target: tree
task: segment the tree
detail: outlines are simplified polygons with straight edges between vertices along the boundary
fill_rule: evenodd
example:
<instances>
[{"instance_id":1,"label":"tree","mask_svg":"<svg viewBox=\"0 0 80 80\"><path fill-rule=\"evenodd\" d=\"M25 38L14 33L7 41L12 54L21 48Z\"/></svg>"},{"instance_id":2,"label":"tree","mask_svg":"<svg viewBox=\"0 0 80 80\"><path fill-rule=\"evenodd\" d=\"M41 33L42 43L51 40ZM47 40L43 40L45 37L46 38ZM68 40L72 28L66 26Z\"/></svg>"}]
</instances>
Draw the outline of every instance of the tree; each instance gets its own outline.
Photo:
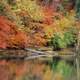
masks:
<instances>
[{"instance_id":1,"label":"tree","mask_svg":"<svg viewBox=\"0 0 80 80\"><path fill-rule=\"evenodd\" d=\"M76 0L76 6L75 6L77 17L78 18L80 19L80 0Z\"/></svg>"},{"instance_id":2,"label":"tree","mask_svg":"<svg viewBox=\"0 0 80 80\"><path fill-rule=\"evenodd\" d=\"M19 30L18 29L15 24L8 20L6 17L0 16L0 48L14 47L26 47L27 45L28 40L29 42L27 35L23 32Z\"/></svg>"}]
</instances>

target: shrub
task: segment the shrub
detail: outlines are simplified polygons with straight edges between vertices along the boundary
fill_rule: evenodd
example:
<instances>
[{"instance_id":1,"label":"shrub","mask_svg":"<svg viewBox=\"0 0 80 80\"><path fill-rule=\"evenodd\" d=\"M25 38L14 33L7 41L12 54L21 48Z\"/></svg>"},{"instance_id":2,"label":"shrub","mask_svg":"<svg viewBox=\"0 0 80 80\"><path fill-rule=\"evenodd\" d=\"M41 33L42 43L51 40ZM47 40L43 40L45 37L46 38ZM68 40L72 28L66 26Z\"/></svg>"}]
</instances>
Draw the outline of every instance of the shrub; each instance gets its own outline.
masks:
<instances>
[{"instance_id":1,"label":"shrub","mask_svg":"<svg viewBox=\"0 0 80 80\"><path fill-rule=\"evenodd\" d=\"M54 34L54 36L50 39L49 44L51 46L53 46L54 50L56 50L69 47L74 47L76 42L77 42L77 39L76 34L77 30L73 28L69 28L68 30L67 28L67 32L66 30L61 36L59 32L59 35L58 33Z\"/></svg>"},{"instance_id":2,"label":"shrub","mask_svg":"<svg viewBox=\"0 0 80 80\"><path fill-rule=\"evenodd\" d=\"M16 29L16 25L7 19L6 17L0 16L0 48L7 48L7 47L11 48L15 47L15 48L19 47L18 48L22 47L21 48L25 46L26 48L26 45L29 40L29 39L25 33L20 30L19 31L17 27Z\"/></svg>"},{"instance_id":3,"label":"shrub","mask_svg":"<svg viewBox=\"0 0 80 80\"><path fill-rule=\"evenodd\" d=\"M68 31L64 33L64 41L66 42L67 46L67 47L72 46L74 46L76 42L76 36L70 32Z\"/></svg>"},{"instance_id":4,"label":"shrub","mask_svg":"<svg viewBox=\"0 0 80 80\"><path fill-rule=\"evenodd\" d=\"M49 43L52 47L53 45L54 50L58 50L66 47L66 44L63 38L60 34L55 34L54 37L52 37Z\"/></svg>"}]
</instances>

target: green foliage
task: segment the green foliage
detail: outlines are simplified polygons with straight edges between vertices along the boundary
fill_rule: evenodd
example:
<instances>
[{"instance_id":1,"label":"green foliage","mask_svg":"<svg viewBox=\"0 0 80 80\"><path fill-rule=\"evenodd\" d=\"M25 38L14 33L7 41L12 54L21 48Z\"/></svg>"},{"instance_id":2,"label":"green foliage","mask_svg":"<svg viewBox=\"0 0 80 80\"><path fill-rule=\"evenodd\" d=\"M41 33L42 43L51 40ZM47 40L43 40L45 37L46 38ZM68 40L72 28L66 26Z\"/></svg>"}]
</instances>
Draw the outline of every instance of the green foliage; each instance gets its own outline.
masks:
<instances>
[{"instance_id":1,"label":"green foliage","mask_svg":"<svg viewBox=\"0 0 80 80\"><path fill-rule=\"evenodd\" d=\"M57 61L53 62L55 61L52 62L52 67L50 68L54 71L52 72L58 73L58 74L63 76L64 80L68 80L72 78L71 77L75 72L75 71L74 67L65 61L64 60L61 60Z\"/></svg>"},{"instance_id":2,"label":"green foliage","mask_svg":"<svg viewBox=\"0 0 80 80\"><path fill-rule=\"evenodd\" d=\"M74 46L76 42L76 35L74 31L72 30L68 30L70 31L66 31L64 34L64 41L66 42L67 46Z\"/></svg>"},{"instance_id":3,"label":"green foliage","mask_svg":"<svg viewBox=\"0 0 80 80\"><path fill-rule=\"evenodd\" d=\"M6 3L0 2L0 15L4 14L3 15L5 14L5 5L4 4Z\"/></svg>"},{"instance_id":4,"label":"green foliage","mask_svg":"<svg viewBox=\"0 0 80 80\"><path fill-rule=\"evenodd\" d=\"M72 29L70 29L66 31L62 34L58 33L54 34L54 35L50 40L49 44L51 47L52 45L55 50L65 48L72 46L74 46L76 42L77 38L76 37L76 30L71 28Z\"/></svg>"},{"instance_id":5,"label":"green foliage","mask_svg":"<svg viewBox=\"0 0 80 80\"><path fill-rule=\"evenodd\" d=\"M64 41L63 37L59 34L55 34L54 37L51 38L50 45L53 46L54 50L55 49L65 48L66 47L66 43Z\"/></svg>"},{"instance_id":6,"label":"green foliage","mask_svg":"<svg viewBox=\"0 0 80 80\"><path fill-rule=\"evenodd\" d=\"M76 0L76 17L80 19L80 0Z\"/></svg>"},{"instance_id":7,"label":"green foliage","mask_svg":"<svg viewBox=\"0 0 80 80\"><path fill-rule=\"evenodd\" d=\"M0 5L0 12L2 12L4 8L4 7L1 3Z\"/></svg>"},{"instance_id":8,"label":"green foliage","mask_svg":"<svg viewBox=\"0 0 80 80\"><path fill-rule=\"evenodd\" d=\"M57 60L59 59L55 60L57 59L53 60L52 65L51 67L53 71L56 71L57 69L58 61ZM53 59L54 59L54 58L53 57Z\"/></svg>"},{"instance_id":9,"label":"green foliage","mask_svg":"<svg viewBox=\"0 0 80 80\"><path fill-rule=\"evenodd\" d=\"M58 72L64 76L64 77L68 77L71 76L72 72L73 72L73 68L71 68L71 66L64 61L60 61L57 66L57 72Z\"/></svg>"}]
</instances>

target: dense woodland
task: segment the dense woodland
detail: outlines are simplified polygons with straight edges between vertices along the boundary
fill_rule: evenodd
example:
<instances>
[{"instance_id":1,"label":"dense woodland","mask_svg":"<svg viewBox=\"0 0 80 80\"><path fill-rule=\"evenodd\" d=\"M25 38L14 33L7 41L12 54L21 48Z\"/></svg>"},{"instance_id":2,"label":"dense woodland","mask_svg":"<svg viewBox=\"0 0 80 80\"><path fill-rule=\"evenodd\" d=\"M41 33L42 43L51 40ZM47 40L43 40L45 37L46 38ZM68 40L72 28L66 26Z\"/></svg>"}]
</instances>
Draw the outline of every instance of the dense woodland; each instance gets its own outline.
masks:
<instances>
[{"instance_id":1,"label":"dense woodland","mask_svg":"<svg viewBox=\"0 0 80 80\"><path fill-rule=\"evenodd\" d=\"M22 48L27 47L46 47L53 47L54 50L70 47L69 46L73 47L76 42L76 36L80 26L79 25L79 4L78 0L77 1L73 0L27 0L29 1L23 0L1 0L0 3L0 29L1 29L0 33L1 37L0 46L2 48L9 48L13 47L17 48L22 47ZM24 35L24 40L23 38Z\"/></svg>"},{"instance_id":2,"label":"dense woodland","mask_svg":"<svg viewBox=\"0 0 80 80\"><path fill-rule=\"evenodd\" d=\"M32 48L36 49L45 48L49 48L54 51L60 51L65 50L65 52L68 50L74 50L75 47L78 42L78 34L80 30L80 0L0 0L0 49L17 49ZM24 62L26 61L18 61L20 62L1 60L0 63L0 80L77 80L75 77L76 75L74 67L74 64L67 61L65 61L59 58L55 59L51 58L49 58L46 60L42 58L38 59L35 59L30 61ZM15 52L14 54L16 54Z\"/></svg>"}]
</instances>

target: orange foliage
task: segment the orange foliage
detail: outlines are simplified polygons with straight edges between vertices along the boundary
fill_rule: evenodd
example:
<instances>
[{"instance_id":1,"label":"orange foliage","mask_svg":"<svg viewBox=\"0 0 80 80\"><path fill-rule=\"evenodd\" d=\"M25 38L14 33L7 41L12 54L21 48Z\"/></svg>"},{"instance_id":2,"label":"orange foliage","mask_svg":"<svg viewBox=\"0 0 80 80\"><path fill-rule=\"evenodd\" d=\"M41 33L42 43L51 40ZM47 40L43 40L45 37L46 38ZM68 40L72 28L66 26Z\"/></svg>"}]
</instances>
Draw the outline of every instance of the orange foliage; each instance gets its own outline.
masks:
<instances>
[{"instance_id":1,"label":"orange foliage","mask_svg":"<svg viewBox=\"0 0 80 80\"><path fill-rule=\"evenodd\" d=\"M35 45L40 46L45 45L46 41L46 39L45 39L43 34L39 33L36 33L32 36L34 36L33 43L35 43Z\"/></svg>"},{"instance_id":2,"label":"orange foliage","mask_svg":"<svg viewBox=\"0 0 80 80\"><path fill-rule=\"evenodd\" d=\"M42 76L43 74L43 72L46 66L43 64L34 64L34 66L32 68L32 74L38 76Z\"/></svg>"},{"instance_id":3,"label":"orange foliage","mask_svg":"<svg viewBox=\"0 0 80 80\"><path fill-rule=\"evenodd\" d=\"M15 45L19 47L20 46L24 46L24 48L27 44L28 40L28 38L25 33L22 32L17 29L15 24L8 20L6 17L0 16L0 48L14 47L13 46Z\"/></svg>"},{"instance_id":4,"label":"orange foliage","mask_svg":"<svg viewBox=\"0 0 80 80\"><path fill-rule=\"evenodd\" d=\"M42 10L43 10L43 15L44 15L44 23L45 23L49 25L53 23L53 18L54 16L59 16L59 12L57 12L57 9L62 1L62 0L51 0L50 2L49 1L46 2L46 0L44 1L44 4L46 4L46 5L45 5L42 7ZM38 0L39 2L42 2ZM47 3L47 4L46 3Z\"/></svg>"},{"instance_id":5,"label":"orange foliage","mask_svg":"<svg viewBox=\"0 0 80 80\"><path fill-rule=\"evenodd\" d=\"M29 45L27 44L29 41L29 37L26 36L26 34L20 31L15 35L11 36L10 39L11 45L14 45L12 44L17 45L14 47L18 46L21 47L25 47Z\"/></svg>"},{"instance_id":6,"label":"orange foliage","mask_svg":"<svg viewBox=\"0 0 80 80\"><path fill-rule=\"evenodd\" d=\"M11 63L6 61L6 60L0 60L0 80L11 80L13 77L14 70L13 72L10 68L11 66L11 68L14 67L10 64ZM10 66L9 68L9 64Z\"/></svg>"},{"instance_id":7,"label":"orange foliage","mask_svg":"<svg viewBox=\"0 0 80 80\"><path fill-rule=\"evenodd\" d=\"M46 41L45 36L44 38L44 33L43 29L42 29L35 33L31 36L32 35L29 36L28 34L21 31L17 29L16 25L7 19L5 18L7 17L0 16L0 48L4 48L11 47L20 48L18 47L23 48L31 45L35 45L40 46L45 45Z\"/></svg>"},{"instance_id":8,"label":"orange foliage","mask_svg":"<svg viewBox=\"0 0 80 80\"><path fill-rule=\"evenodd\" d=\"M52 9L48 7L44 7L43 9L44 19L44 23L48 24L48 25L52 23L53 21L52 17L53 13L53 9Z\"/></svg>"},{"instance_id":9,"label":"orange foliage","mask_svg":"<svg viewBox=\"0 0 80 80\"><path fill-rule=\"evenodd\" d=\"M12 77L12 75L8 67L9 66L3 65L5 66L0 65L0 80L10 80Z\"/></svg>"},{"instance_id":10,"label":"orange foliage","mask_svg":"<svg viewBox=\"0 0 80 80\"><path fill-rule=\"evenodd\" d=\"M49 68L51 67L47 67L47 68L43 76L43 79L41 80L53 80L53 71Z\"/></svg>"},{"instance_id":11,"label":"orange foliage","mask_svg":"<svg viewBox=\"0 0 80 80\"><path fill-rule=\"evenodd\" d=\"M6 60L0 60L0 65L7 65L7 64Z\"/></svg>"},{"instance_id":12,"label":"orange foliage","mask_svg":"<svg viewBox=\"0 0 80 80\"><path fill-rule=\"evenodd\" d=\"M20 12L19 13L19 14L21 17L28 16L30 17L29 13L27 11L23 10Z\"/></svg>"},{"instance_id":13,"label":"orange foliage","mask_svg":"<svg viewBox=\"0 0 80 80\"><path fill-rule=\"evenodd\" d=\"M16 76L19 77L23 75L28 73L30 69L31 64L29 63L31 62L24 62L17 65L16 63L16 69L15 73L16 71Z\"/></svg>"}]
</instances>

